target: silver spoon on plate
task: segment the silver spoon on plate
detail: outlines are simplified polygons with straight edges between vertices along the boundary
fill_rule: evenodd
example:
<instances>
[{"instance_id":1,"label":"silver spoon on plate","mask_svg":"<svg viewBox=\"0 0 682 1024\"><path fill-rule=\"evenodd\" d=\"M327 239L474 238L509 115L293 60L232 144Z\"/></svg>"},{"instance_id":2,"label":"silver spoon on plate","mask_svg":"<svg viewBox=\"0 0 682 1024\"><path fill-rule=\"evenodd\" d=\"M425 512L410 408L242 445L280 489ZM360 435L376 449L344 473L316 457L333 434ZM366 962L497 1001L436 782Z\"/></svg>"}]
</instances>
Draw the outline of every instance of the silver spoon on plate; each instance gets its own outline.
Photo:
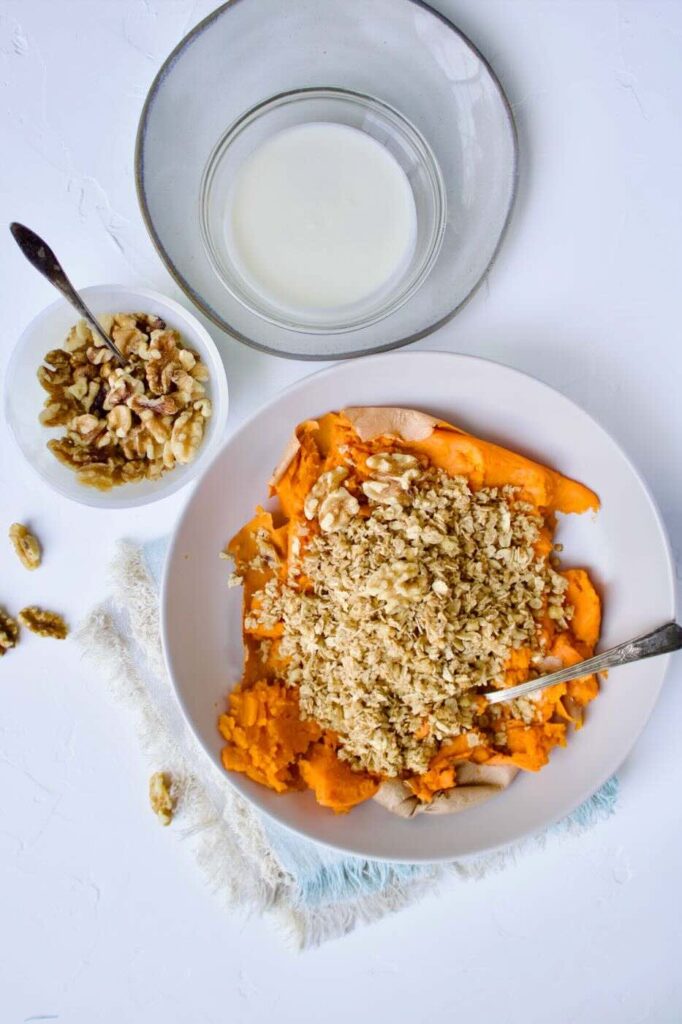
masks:
<instances>
[{"instance_id":1,"label":"silver spoon on plate","mask_svg":"<svg viewBox=\"0 0 682 1024\"><path fill-rule=\"evenodd\" d=\"M671 622L650 632L620 644L574 665L520 684L512 687L491 691L484 694L489 704L497 704L530 694L561 682L566 682L633 662L675 651L682 648L682 627L675 622Z\"/></svg>"},{"instance_id":2,"label":"silver spoon on plate","mask_svg":"<svg viewBox=\"0 0 682 1024\"><path fill-rule=\"evenodd\" d=\"M126 365L126 360L115 344L105 332L93 314L88 308L70 281L53 251L35 232L21 224L13 221L10 225L10 231L25 257L68 301L101 339L121 365Z\"/></svg>"}]
</instances>

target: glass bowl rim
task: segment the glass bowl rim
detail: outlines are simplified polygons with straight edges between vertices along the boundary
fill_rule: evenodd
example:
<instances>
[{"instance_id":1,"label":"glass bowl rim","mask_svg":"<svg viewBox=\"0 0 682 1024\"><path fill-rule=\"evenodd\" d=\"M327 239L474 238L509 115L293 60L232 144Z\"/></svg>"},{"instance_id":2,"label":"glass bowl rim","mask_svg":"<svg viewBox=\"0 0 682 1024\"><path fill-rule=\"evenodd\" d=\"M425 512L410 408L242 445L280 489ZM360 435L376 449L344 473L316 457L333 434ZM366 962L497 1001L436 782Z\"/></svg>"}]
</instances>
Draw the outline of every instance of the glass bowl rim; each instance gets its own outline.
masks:
<instances>
[{"instance_id":1,"label":"glass bowl rim","mask_svg":"<svg viewBox=\"0 0 682 1024\"><path fill-rule=\"evenodd\" d=\"M156 231L145 192L143 151L151 108L165 78L185 49L215 21L237 3L246 3L250 0L226 0L194 26L176 45L160 67L151 84L143 105L136 135L134 158L135 187L143 220L152 243L169 273L186 296L219 328L231 337L256 350L284 358L311 362L358 358L400 348L428 336L453 319L478 291L495 263L508 232L518 193L519 165L518 130L512 107L500 80L489 61L468 36L447 17L422 0L405 0L410 4L429 13L453 33L474 53L488 73L506 114L512 142L511 186L507 211L498 239L487 265L479 279L459 303L441 318L406 336L361 350L353 349L330 356L288 351L266 345L247 335L230 324L197 292L178 270Z\"/></svg>"},{"instance_id":2,"label":"glass bowl rim","mask_svg":"<svg viewBox=\"0 0 682 1024\"><path fill-rule=\"evenodd\" d=\"M414 294L424 282L439 255L445 231L447 212L447 197L442 172L431 147L419 130L401 112L385 101L372 95L343 87L327 86L310 86L283 91L260 101L238 116L225 130L212 149L202 175L199 198L199 217L201 236L209 262L220 281L233 297L255 315L259 316L280 329L301 333L338 335L358 330L376 323L400 309ZM221 271L209 230L207 208L212 182L221 161L234 141L246 130L258 122L261 117L291 103L318 98L328 98L351 101L359 105L373 110L395 125L418 153L433 189L436 221L427 251L408 277L405 288L369 314L345 321L341 318L334 324L304 323L283 311L281 316L269 311L266 303L259 309L256 301L240 295Z\"/></svg>"}]
</instances>

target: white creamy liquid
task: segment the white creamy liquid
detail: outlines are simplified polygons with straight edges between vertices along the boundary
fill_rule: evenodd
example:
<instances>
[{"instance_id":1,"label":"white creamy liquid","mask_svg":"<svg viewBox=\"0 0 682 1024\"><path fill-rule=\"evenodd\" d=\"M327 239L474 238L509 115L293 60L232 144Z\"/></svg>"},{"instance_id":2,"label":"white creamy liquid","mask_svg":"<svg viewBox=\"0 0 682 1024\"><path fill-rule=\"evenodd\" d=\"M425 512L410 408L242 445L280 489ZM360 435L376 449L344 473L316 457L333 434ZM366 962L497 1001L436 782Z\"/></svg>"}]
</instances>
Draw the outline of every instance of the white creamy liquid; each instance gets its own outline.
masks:
<instances>
[{"instance_id":1,"label":"white creamy liquid","mask_svg":"<svg viewBox=\"0 0 682 1024\"><path fill-rule=\"evenodd\" d=\"M345 125L313 122L286 129L267 140L244 161L236 176L229 200L227 233L232 259L247 282L263 296L288 309L327 310L351 305L376 293L407 268L416 241L416 212L413 194L406 174L385 147L364 132Z\"/></svg>"}]
</instances>

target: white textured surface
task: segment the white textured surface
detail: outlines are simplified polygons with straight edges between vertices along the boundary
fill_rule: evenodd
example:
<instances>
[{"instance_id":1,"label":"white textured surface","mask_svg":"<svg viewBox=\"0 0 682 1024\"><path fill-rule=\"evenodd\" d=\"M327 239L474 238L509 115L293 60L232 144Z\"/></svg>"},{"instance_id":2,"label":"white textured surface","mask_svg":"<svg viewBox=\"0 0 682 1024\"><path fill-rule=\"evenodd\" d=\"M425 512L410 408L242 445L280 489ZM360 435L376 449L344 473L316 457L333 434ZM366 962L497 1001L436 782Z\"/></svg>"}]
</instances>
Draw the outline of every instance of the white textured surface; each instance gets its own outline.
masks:
<instances>
[{"instance_id":1,"label":"white textured surface","mask_svg":"<svg viewBox=\"0 0 682 1024\"><path fill-rule=\"evenodd\" d=\"M530 858L499 877L458 889L301 958L285 951L263 922L232 920L217 907L171 834L157 826L146 805L146 773L124 720L112 713L74 646L30 638L0 664L0 1017L2 1024L44 1019L80 1024L146 1021L152 1024L289 1022L318 1015L326 1021L462 1019L531 1024L678 1022L682 1018L680 852L682 837L678 763L682 665L677 661L646 734L623 769L621 809L609 823L578 842ZM645 0L636 3L449 0L447 10L481 47L500 73L518 117L522 155L521 191L512 230L488 284L450 327L425 345L477 353L512 363L558 386L601 420L633 456L654 489L678 552L682 544L679 273L682 260L682 145L680 136L682 5ZM185 30L210 10L211 3L180 0L0 0L0 220L21 219L51 239L78 283L137 282L179 297L148 242L137 211L132 174L133 141L140 106L157 67ZM13 519L31 518L46 545L45 567L28 577L0 541L0 600L14 607L37 600L63 608L74 622L106 588L105 569L114 536L150 537L169 528L183 498L172 498L147 510L112 513L75 507L44 490L9 447L4 425L0 437L0 534ZM254 353L222 338L233 399L231 429L266 396L311 368ZM23 263L4 227L0 244L1 362L22 326L52 298L49 288Z\"/></svg>"}]
</instances>

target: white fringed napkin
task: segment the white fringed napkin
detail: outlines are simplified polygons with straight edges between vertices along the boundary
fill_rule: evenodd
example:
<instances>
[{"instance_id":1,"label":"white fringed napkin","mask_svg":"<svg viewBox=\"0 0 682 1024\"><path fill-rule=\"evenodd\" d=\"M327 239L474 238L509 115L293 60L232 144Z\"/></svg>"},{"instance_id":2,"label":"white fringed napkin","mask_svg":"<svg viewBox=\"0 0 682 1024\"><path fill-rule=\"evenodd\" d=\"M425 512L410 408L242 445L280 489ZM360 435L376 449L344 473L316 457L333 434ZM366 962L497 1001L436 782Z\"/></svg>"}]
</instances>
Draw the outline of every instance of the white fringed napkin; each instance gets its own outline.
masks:
<instances>
[{"instance_id":1,"label":"white fringed napkin","mask_svg":"<svg viewBox=\"0 0 682 1024\"><path fill-rule=\"evenodd\" d=\"M143 551L129 543L121 543L112 570L112 600L92 611L76 635L86 654L99 665L113 699L129 710L151 771L164 770L172 775L179 802L171 829L185 840L216 894L228 907L273 915L291 944L303 949L346 933L359 924L371 922L414 901L449 877L476 878L504 867L528 847L587 829L614 812L618 786L615 777L568 818L542 834L494 854L441 866L393 864L343 855L298 836L257 812L214 772L182 717L163 663L159 633L157 583L167 541L147 545Z\"/></svg>"}]
</instances>

